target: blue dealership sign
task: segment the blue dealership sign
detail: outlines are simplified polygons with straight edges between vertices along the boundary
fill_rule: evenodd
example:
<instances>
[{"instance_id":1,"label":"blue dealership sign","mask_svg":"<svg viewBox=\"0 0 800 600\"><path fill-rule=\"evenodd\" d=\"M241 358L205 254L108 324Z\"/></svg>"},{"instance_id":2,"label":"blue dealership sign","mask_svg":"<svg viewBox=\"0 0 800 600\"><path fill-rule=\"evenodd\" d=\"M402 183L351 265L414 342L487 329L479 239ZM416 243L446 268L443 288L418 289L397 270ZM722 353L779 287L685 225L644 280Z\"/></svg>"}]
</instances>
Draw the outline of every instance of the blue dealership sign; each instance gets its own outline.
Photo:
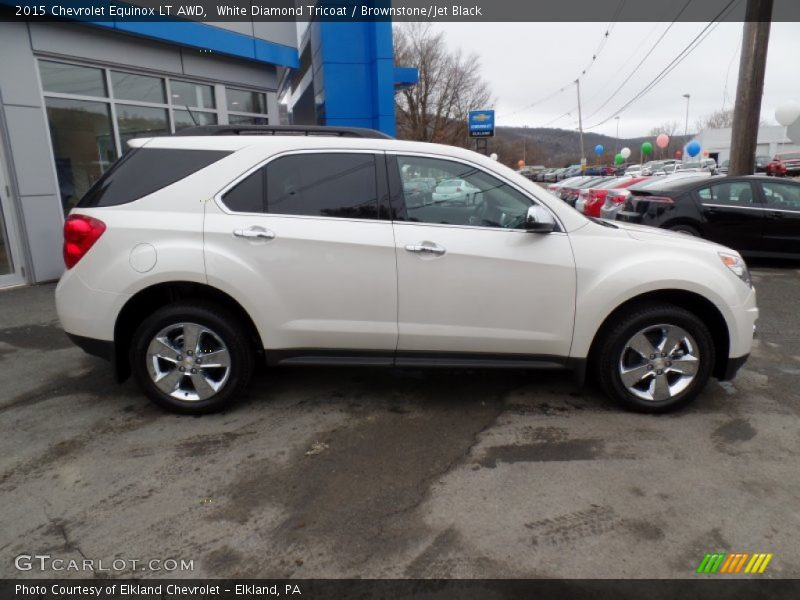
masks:
<instances>
[{"instance_id":1,"label":"blue dealership sign","mask_svg":"<svg viewBox=\"0 0 800 600\"><path fill-rule=\"evenodd\" d=\"M479 111L470 111L468 117L469 137L493 137L495 125L495 114L494 110L481 110Z\"/></svg>"}]
</instances>

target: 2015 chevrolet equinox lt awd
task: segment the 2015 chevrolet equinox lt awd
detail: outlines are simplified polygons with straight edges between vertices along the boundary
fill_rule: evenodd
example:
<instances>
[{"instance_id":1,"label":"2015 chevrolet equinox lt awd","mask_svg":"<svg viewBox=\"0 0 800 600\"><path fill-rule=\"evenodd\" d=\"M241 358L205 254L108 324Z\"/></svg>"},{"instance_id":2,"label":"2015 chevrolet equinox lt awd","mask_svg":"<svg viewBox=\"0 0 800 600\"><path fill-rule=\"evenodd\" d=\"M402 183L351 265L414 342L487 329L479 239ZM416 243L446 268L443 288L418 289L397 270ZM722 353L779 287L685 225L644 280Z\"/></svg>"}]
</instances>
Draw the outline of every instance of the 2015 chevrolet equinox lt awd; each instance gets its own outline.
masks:
<instances>
[{"instance_id":1,"label":"2015 chevrolet equinox lt awd","mask_svg":"<svg viewBox=\"0 0 800 600\"><path fill-rule=\"evenodd\" d=\"M112 359L120 381L132 373L146 394L163 407L185 413L206 413L228 405L240 396L255 369L264 364L306 364L523 368L551 364L594 375L604 392L635 411L661 412L682 406L698 395L710 376L731 379L749 355L758 311L747 267L736 251L679 233L588 219L525 178L479 154L450 146L398 141L371 130L218 126L188 129L180 135L133 140L126 155L89 190L65 222L65 272L56 290L58 314L65 330L86 351ZM405 180L465 181L475 193L435 202Z\"/></svg>"}]
</instances>

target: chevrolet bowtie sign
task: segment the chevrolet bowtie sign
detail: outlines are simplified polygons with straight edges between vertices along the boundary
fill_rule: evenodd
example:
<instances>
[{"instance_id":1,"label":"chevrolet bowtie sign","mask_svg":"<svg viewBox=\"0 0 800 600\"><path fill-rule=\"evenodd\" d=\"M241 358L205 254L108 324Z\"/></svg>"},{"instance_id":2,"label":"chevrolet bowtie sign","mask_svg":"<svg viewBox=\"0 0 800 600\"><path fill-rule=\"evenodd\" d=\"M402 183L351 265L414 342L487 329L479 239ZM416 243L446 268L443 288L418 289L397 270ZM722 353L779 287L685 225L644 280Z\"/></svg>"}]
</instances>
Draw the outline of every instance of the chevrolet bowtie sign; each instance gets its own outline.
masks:
<instances>
[{"instance_id":1,"label":"chevrolet bowtie sign","mask_svg":"<svg viewBox=\"0 0 800 600\"><path fill-rule=\"evenodd\" d=\"M469 137L490 137L494 136L494 125L495 121L494 114L494 110L483 110L479 111L470 111L468 117Z\"/></svg>"}]
</instances>

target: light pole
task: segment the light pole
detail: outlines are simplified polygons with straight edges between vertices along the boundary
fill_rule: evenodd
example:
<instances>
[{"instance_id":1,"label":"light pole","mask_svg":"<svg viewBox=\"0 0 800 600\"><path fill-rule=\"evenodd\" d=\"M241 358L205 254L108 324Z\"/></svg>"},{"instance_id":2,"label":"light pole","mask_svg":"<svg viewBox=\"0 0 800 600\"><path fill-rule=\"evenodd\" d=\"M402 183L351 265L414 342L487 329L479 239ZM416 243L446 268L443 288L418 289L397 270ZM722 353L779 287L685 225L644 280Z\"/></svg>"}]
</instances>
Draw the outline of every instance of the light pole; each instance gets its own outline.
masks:
<instances>
[{"instance_id":1,"label":"light pole","mask_svg":"<svg viewBox=\"0 0 800 600\"><path fill-rule=\"evenodd\" d=\"M682 95L684 96L682 97L686 98L686 108L685 129L684 136L685 138L688 134L688 129L689 109L690 95L691 94L687 93Z\"/></svg>"},{"instance_id":2,"label":"light pole","mask_svg":"<svg viewBox=\"0 0 800 600\"><path fill-rule=\"evenodd\" d=\"M616 137L615 154L618 153L619 149L619 128L620 116L616 116L615 118L616 122Z\"/></svg>"}]
</instances>

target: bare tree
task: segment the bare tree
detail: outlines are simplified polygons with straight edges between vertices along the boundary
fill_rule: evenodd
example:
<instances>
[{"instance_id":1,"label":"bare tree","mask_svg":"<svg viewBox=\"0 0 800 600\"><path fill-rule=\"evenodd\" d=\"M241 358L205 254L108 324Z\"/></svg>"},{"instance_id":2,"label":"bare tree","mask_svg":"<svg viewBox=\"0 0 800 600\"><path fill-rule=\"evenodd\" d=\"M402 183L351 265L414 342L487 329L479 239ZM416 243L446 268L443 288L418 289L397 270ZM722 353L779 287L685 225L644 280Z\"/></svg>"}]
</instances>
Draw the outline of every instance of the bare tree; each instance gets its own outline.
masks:
<instances>
[{"instance_id":1,"label":"bare tree","mask_svg":"<svg viewBox=\"0 0 800 600\"><path fill-rule=\"evenodd\" d=\"M723 110L716 111L697 120L696 125L698 131L707 128L723 128L732 127L733 121L733 109Z\"/></svg>"},{"instance_id":2,"label":"bare tree","mask_svg":"<svg viewBox=\"0 0 800 600\"><path fill-rule=\"evenodd\" d=\"M678 121L672 120L674 121L667 121L657 126L652 128L649 133L649 136L656 136L662 133L664 133L671 137L677 134L680 130L681 125Z\"/></svg>"},{"instance_id":3,"label":"bare tree","mask_svg":"<svg viewBox=\"0 0 800 600\"><path fill-rule=\"evenodd\" d=\"M465 55L458 51L448 51L443 33L435 33L429 23L405 23L394 27L394 56L397 64L417 67L420 81L414 86L401 90L395 95L398 137L402 139L434 142L462 146L468 145L467 128L467 117L470 110L485 108L491 104L491 96L487 83L480 77L480 64L476 54Z\"/></svg>"}]
</instances>

